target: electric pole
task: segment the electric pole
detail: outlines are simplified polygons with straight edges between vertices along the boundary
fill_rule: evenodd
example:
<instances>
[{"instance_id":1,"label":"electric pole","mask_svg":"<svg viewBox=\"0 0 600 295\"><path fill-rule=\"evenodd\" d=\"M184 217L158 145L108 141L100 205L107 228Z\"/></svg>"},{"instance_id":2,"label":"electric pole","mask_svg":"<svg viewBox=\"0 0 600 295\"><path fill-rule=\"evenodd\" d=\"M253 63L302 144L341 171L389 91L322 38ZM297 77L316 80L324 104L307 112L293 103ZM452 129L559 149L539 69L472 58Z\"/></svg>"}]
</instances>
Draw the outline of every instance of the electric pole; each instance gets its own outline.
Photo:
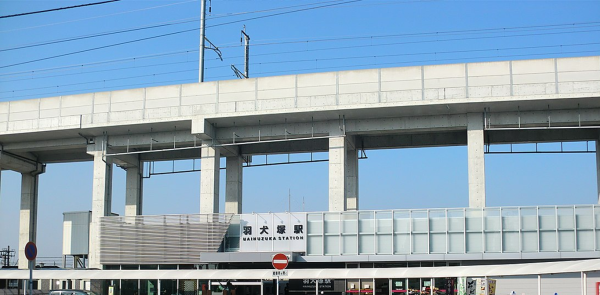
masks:
<instances>
[{"instance_id":1,"label":"electric pole","mask_svg":"<svg viewBox=\"0 0 600 295\"><path fill-rule=\"evenodd\" d=\"M10 249L10 246L8 246L8 247L1 250L0 253L0 257L2 260L2 266L10 266L10 259L15 256L15 251Z\"/></svg>"},{"instance_id":2,"label":"electric pole","mask_svg":"<svg viewBox=\"0 0 600 295\"><path fill-rule=\"evenodd\" d=\"M199 57L199 82L204 82L204 60L205 38L205 26L206 4L206 0L201 0L201 6L200 29L200 34Z\"/></svg>"},{"instance_id":3,"label":"electric pole","mask_svg":"<svg viewBox=\"0 0 600 295\"><path fill-rule=\"evenodd\" d=\"M244 41L245 50L244 53L245 60L244 67L244 73L243 73L239 70L232 63L231 68L237 77L241 79L248 79L249 77L249 43L250 39L249 35L245 32L246 27L244 26L243 30L241 32L242 36L240 42Z\"/></svg>"}]
</instances>

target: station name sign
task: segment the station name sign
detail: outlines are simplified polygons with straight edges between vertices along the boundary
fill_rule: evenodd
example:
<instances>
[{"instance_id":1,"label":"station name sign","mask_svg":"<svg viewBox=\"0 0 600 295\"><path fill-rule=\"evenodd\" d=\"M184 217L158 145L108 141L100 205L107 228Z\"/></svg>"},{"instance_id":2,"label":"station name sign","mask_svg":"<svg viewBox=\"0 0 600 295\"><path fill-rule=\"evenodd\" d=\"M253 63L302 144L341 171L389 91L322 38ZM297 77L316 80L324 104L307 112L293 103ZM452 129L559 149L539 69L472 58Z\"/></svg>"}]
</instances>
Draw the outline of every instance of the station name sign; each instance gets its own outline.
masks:
<instances>
[{"instance_id":1,"label":"station name sign","mask_svg":"<svg viewBox=\"0 0 600 295\"><path fill-rule=\"evenodd\" d=\"M283 252L290 251L305 252L306 248L306 213L261 213L257 214L241 214L240 219L240 252Z\"/></svg>"}]
</instances>

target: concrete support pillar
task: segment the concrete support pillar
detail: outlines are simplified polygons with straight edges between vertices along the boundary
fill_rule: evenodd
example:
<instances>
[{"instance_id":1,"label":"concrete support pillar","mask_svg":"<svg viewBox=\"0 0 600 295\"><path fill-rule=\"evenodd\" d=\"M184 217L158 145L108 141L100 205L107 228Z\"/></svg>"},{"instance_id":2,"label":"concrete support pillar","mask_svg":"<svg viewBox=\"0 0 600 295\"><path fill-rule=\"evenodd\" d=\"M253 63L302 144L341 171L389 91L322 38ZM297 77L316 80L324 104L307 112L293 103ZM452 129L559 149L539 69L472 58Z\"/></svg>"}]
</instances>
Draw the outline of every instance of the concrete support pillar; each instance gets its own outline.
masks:
<instances>
[{"instance_id":1,"label":"concrete support pillar","mask_svg":"<svg viewBox=\"0 0 600 295\"><path fill-rule=\"evenodd\" d=\"M597 179L598 197L598 204L600 204L600 140L597 140L596 143L596 159L597 175Z\"/></svg>"},{"instance_id":2,"label":"concrete support pillar","mask_svg":"<svg viewBox=\"0 0 600 295\"><path fill-rule=\"evenodd\" d=\"M242 195L243 173L243 158L239 156L226 157L226 184L225 207L225 213L242 214Z\"/></svg>"},{"instance_id":3,"label":"concrete support pillar","mask_svg":"<svg viewBox=\"0 0 600 295\"><path fill-rule=\"evenodd\" d=\"M36 174L35 176L29 173L22 173L21 194L20 216L19 237L18 265L18 269L28 269L28 261L25 255L24 249L26 244L30 241L36 243L37 227L38 195L38 188L39 176Z\"/></svg>"},{"instance_id":4,"label":"concrete support pillar","mask_svg":"<svg viewBox=\"0 0 600 295\"><path fill-rule=\"evenodd\" d=\"M125 216L133 216L142 215L143 193L143 183L142 170L141 165L136 166L128 167L126 171L126 185Z\"/></svg>"},{"instance_id":5,"label":"concrete support pillar","mask_svg":"<svg viewBox=\"0 0 600 295\"><path fill-rule=\"evenodd\" d=\"M204 214L211 213L219 213L219 187L220 165L220 152L217 147L203 146L201 150L201 179L200 202L200 213Z\"/></svg>"},{"instance_id":6,"label":"concrete support pillar","mask_svg":"<svg viewBox=\"0 0 600 295\"><path fill-rule=\"evenodd\" d=\"M485 207L486 202L485 193L485 172L484 149L484 125L482 113L467 113L467 134L468 156L468 171L469 193L469 207L474 208L480 208Z\"/></svg>"},{"instance_id":7,"label":"concrete support pillar","mask_svg":"<svg viewBox=\"0 0 600 295\"><path fill-rule=\"evenodd\" d=\"M93 155L93 177L92 200L92 219L90 225L89 258L89 268L101 268L99 257L100 251L99 247L100 243L99 239L100 235L100 217L111 215L112 189L112 164L105 162L103 155L104 151L88 151L88 153Z\"/></svg>"},{"instance_id":8,"label":"concrete support pillar","mask_svg":"<svg viewBox=\"0 0 600 295\"><path fill-rule=\"evenodd\" d=\"M329 211L335 211L358 210L358 173L357 152L354 143L353 137L349 136L344 136L340 137L333 137L329 139Z\"/></svg>"}]
</instances>

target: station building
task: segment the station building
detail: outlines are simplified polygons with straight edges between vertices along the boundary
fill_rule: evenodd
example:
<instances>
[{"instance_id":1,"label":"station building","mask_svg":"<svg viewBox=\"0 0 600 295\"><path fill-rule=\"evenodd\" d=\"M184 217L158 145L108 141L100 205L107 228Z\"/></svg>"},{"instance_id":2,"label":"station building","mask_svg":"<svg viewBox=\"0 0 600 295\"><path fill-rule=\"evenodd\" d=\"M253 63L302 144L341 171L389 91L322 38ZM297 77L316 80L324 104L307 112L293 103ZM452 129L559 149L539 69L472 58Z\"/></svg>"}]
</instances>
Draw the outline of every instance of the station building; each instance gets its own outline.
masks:
<instances>
[{"instance_id":1,"label":"station building","mask_svg":"<svg viewBox=\"0 0 600 295\"><path fill-rule=\"evenodd\" d=\"M495 294L598 294L600 278L600 208L598 204L516 207L487 207L485 193L485 154L496 144L586 141L597 147L600 136L600 56L390 68L197 83L64 96L0 103L0 169L22 172L19 248L36 239L38 178L43 177L45 164L72 161L94 161L92 211L64 213L63 254L74 258L75 265L66 269L33 270L39 290L59 288L85 288L101 294L231 294L235 295L292 294L352 294L366 295L419 294L463 294L460 285L473 279L496 280ZM358 158L367 149L465 145L468 150L469 208L362 210L358 207ZM243 170L256 155L328 152L329 180L329 211L323 212L246 213L242 209ZM156 161L200 158L200 203L199 214L171 215L142 215L144 168ZM125 216L112 215L111 195L112 169L116 166L127 170ZM0 280L28 279L27 262L21 251L18 269L0 270ZM219 164L222 157L226 158L225 212L219 212ZM275 271L271 263L276 253L284 253L290 263L285 271ZM585 151L594 154L600 172L599 150L594 148Z\"/></svg>"}]
</instances>

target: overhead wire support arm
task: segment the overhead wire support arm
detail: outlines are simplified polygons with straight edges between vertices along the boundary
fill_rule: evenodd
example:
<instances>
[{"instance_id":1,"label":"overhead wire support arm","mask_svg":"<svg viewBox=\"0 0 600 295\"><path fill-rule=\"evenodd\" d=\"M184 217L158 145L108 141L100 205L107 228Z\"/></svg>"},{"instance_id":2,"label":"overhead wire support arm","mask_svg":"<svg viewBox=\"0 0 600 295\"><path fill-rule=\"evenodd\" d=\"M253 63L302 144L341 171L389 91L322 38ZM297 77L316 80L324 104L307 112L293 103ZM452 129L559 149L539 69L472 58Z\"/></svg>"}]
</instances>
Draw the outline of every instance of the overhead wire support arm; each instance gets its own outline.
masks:
<instances>
[{"instance_id":1,"label":"overhead wire support arm","mask_svg":"<svg viewBox=\"0 0 600 295\"><path fill-rule=\"evenodd\" d=\"M217 54L221 61L223 61L222 53L218 47L212 43L209 39L205 37L205 41L208 42L209 46L206 46L203 48L212 50Z\"/></svg>"},{"instance_id":2,"label":"overhead wire support arm","mask_svg":"<svg viewBox=\"0 0 600 295\"><path fill-rule=\"evenodd\" d=\"M244 56L245 60L244 61L244 71L243 73L232 64L231 68L237 77L241 79L248 79L249 77L249 42L250 38L248 34L244 33L246 28L245 25L243 29L241 32L242 36L241 35L240 44L243 40L244 42L244 48L245 46Z\"/></svg>"}]
</instances>

